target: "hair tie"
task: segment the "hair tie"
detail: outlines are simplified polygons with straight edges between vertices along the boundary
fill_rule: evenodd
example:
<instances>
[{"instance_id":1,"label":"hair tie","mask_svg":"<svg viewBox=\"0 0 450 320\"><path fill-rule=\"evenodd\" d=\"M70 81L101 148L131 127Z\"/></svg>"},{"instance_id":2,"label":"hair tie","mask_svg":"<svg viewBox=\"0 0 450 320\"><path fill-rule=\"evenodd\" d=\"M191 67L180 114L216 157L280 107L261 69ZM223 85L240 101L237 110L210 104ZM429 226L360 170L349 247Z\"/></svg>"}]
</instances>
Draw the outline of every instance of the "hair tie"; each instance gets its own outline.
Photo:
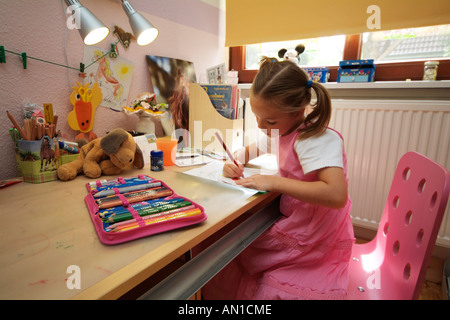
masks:
<instances>
[{"instance_id":1,"label":"hair tie","mask_svg":"<svg viewBox=\"0 0 450 320\"><path fill-rule=\"evenodd\" d=\"M312 79L311 81L310 79L307 83L307 88L311 88L313 83Z\"/></svg>"}]
</instances>

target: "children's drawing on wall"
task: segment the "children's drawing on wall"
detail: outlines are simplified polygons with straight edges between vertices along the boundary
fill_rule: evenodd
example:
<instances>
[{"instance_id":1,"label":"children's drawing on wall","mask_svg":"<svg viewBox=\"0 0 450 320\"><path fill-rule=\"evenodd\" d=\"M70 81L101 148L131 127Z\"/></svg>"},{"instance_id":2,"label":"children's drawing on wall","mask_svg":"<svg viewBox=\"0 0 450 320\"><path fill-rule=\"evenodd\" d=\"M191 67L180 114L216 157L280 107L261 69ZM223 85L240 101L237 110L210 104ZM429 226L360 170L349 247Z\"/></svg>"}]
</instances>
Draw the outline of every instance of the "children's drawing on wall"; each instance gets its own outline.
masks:
<instances>
[{"instance_id":1,"label":"children's drawing on wall","mask_svg":"<svg viewBox=\"0 0 450 320\"><path fill-rule=\"evenodd\" d=\"M105 107L108 107L116 111L121 111L123 106L126 105L134 69L134 63L119 56L119 57L112 59L99 48L94 46L86 46L84 53L84 61L85 65L90 65L93 61L97 61L86 69L87 76L85 80L86 83L91 83L98 82L100 89L102 90L103 98L101 105Z\"/></svg>"},{"instance_id":2,"label":"children's drawing on wall","mask_svg":"<svg viewBox=\"0 0 450 320\"><path fill-rule=\"evenodd\" d=\"M169 103L169 112L168 117L161 119L161 123L166 135L171 135L174 129L188 129L189 121L189 82L196 82L196 77L193 63L188 61L166 57L147 55L147 61L152 81L154 93L156 94L156 99L157 103ZM187 141L178 138L180 142L184 141L183 145L187 145Z\"/></svg>"}]
</instances>

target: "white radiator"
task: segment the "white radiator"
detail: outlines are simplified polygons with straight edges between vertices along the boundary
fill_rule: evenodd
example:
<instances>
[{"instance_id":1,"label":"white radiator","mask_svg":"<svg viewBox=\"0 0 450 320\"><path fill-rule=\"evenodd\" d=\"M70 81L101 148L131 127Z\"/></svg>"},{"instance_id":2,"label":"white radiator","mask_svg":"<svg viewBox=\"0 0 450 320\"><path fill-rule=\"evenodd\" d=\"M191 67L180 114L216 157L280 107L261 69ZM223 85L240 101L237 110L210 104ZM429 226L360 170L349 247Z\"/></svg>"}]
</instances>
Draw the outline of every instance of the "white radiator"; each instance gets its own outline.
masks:
<instances>
[{"instance_id":1,"label":"white radiator","mask_svg":"<svg viewBox=\"0 0 450 320\"><path fill-rule=\"evenodd\" d=\"M416 100L412 101L378 100L333 100L333 111L330 127L334 128L343 134L348 161L349 191L353 203L352 218L354 225L377 229L397 163L403 154L409 151L416 151L437 162L449 170L450 166L450 101L424 101ZM450 247L450 205L448 205L440 230L437 241L439 245Z\"/></svg>"}]
</instances>

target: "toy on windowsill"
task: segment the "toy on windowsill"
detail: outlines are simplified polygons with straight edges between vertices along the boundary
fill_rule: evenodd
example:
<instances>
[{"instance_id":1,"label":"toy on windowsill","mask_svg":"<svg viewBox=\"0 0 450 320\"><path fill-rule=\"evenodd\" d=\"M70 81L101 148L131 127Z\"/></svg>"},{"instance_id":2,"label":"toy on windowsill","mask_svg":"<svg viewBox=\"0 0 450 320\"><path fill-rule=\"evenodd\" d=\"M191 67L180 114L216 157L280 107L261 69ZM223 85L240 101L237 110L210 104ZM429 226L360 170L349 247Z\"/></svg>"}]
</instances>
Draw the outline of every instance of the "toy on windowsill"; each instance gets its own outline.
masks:
<instances>
[{"instance_id":1,"label":"toy on windowsill","mask_svg":"<svg viewBox=\"0 0 450 320\"><path fill-rule=\"evenodd\" d=\"M155 133L155 125L153 121L155 119L159 119L167 114L168 105L164 103L157 105L155 97L157 96L153 93L145 92L139 95L132 103L130 107L123 107L122 109L124 113L128 115L135 114L139 117L139 121L136 125L136 131L142 133Z\"/></svg>"},{"instance_id":2,"label":"toy on windowsill","mask_svg":"<svg viewBox=\"0 0 450 320\"><path fill-rule=\"evenodd\" d=\"M89 134L87 140L91 141L97 138L97 136L93 131L95 113L98 106L101 102L103 97L101 89L99 87L97 82L94 82L91 88L89 83L83 86L82 84L78 83L78 87L73 87L74 90L70 96L70 101L74 108L69 114L67 120L70 127L74 130L81 131L75 138L74 140L85 139L85 133Z\"/></svg>"},{"instance_id":3,"label":"toy on windowsill","mask_svg":"<svg viewBox=\"0 0 450 320\"><path fill-rule=\"evenodd\" d=\"M79 174L83 173L90 178L97 178L103 175L115 175L120 174L122 170L131 169L133 166L141 170L144 165L143 153L131 135L123 129L117 128L108 133L104 137L93 140L82 147L76 160L62 165L57 170L58 178L65 181L74 179Z\"/></svg>"},{"instance_id":4,"label":"toy on windowsill","mask_svg":"<svg viewBox=\"0 0 450 320\"><path fill-rule=\"evenodd\" d=\"M304 44L300 44L295 47L295 49L281 49L278 51L278 55L280 59L293 61L294 63L299 64L300 60L300 55L304 52L305 48Z\"/></svg>"}]
</instances>

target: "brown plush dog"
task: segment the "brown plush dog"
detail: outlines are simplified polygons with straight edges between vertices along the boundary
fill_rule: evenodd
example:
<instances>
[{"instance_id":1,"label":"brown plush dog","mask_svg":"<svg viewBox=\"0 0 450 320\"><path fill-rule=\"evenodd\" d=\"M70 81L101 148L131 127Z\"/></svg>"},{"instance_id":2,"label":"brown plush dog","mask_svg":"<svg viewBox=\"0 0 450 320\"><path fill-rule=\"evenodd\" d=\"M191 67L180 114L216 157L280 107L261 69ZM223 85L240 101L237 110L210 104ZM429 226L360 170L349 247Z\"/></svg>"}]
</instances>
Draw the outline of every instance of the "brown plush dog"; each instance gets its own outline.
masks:
<instances>
[{"instance_id":1,"label":"brown plush dog","mask_svg":"<svg viewBox=\"0 0 450 320\"><path fill-rule=\"evenodd\" d=\"M83 146L77 159L69 163L64 164L57 169L57 174L60 179L65 181L74 179L78 174L83 173L90 178L99 178L102 174L109 175L119 175L122 169L128 169L133 166L140 169L144 167L144 161L142 151L129 133L122 129L118 128L113 130L102 138L98 138Z\"/></svg>"}]
</instances>

